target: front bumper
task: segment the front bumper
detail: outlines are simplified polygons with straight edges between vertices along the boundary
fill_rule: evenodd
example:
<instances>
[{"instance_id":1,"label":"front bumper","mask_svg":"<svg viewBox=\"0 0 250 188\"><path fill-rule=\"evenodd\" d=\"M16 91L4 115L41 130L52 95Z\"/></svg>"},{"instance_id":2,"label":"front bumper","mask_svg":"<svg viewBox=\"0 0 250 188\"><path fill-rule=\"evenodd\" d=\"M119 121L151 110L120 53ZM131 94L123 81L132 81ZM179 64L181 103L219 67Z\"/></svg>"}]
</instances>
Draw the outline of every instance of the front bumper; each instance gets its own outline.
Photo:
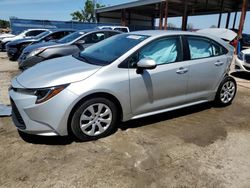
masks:
<instances>
[{"instance_id":1,"label":"front bumper","mask_svg":"<svg viewBox=\"0 0 250 188\"><path fill-rule=\"evenodd\" d=\"M4 43L0 42L0 51L6 51L6 43Z\"/></svg>"},{"instance_id":2,"label":"front bumper","mask_svg":"<svg viewBox=\"0 0 250 188\"><path fill-rule=\"evenodd\" d=\"M36 96L29 94L25 93L21 93L12 89L9 92L10 99L12 104L13 114L12 118L15 125L20 131L30 134L45 136L56 136L54 135L64 136L68 135L68 131L67 126L69 115L73 105L73 101L77 99L77 95L71 92L66 89L51 99L41 104L35 104L36 100Z\"/></svg>"},{"instance_id":3,"label":"front bumper","mask_svg":"<svg viewBox=\"0 0 250 188\"><path fill-rule=\"evenodd\" d=\"M235 71L238 72L249 72L250 74L250 64L248 63L243 62L245 61L239 60L236 56L235 61Z\"/></svg>"},{"instance_id":4,"label":"front bumper","mask_svg":"<svg viewBox=\"0 0 250 188\"><path fill-rule=\"evenodd\" d=\"M7 54L9 58L9 59L13 60L17 60L19 55L19 53L17 48L10 48L6 47Z\"/></svg>"}]
</instances>

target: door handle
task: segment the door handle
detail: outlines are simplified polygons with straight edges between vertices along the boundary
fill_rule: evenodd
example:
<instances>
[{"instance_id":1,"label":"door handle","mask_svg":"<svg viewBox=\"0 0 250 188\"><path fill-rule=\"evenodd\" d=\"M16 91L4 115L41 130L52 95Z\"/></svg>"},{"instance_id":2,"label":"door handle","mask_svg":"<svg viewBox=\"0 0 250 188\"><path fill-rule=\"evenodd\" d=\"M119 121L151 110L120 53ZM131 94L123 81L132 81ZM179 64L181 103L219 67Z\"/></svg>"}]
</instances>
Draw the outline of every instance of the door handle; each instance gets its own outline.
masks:
<instances>
[{"instance_id":1,"label":"door handle","mask_svg":"<svg viewBox=\"0 0 250 188\"><path fill-rule=\"evenodd\" d=\"M222 66L224 63L225 62L219 61L218 61L214 64L217 66Z\"/></svg>"},{"instance_id":2,"label":"door handle","mask_svg":"<svg viewBox=\"0 0 250 188\"><path fill-rule=\"evenodd\" d=\"M182 68L180 68L175 72L178 74L184 74L188 72L188 69L186 68L180 67Z\"/></svg>"}]
</instances>

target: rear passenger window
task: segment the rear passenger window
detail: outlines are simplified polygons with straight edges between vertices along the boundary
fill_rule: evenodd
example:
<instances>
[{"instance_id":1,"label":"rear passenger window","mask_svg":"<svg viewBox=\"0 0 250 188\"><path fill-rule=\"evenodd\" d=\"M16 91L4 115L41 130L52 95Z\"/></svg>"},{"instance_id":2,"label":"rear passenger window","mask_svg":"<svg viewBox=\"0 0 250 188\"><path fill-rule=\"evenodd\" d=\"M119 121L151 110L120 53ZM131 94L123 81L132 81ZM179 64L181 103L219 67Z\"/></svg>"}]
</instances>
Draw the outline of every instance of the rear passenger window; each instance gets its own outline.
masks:
<instances>
[{"instance_id":1,"label":"rear passenger window","mask_svg":"<svg viewBox=\"0 0 250 188\"><path fill-rule=\"evenodd\" d=\"M192 60L204 58L208 58L213 56L213 49L210 40L204 38L198 37L188 37L188 41L190 52L190 56Z\"/></svg>"},{"instance_id":2,"label":"rear passenger window","mask_svg":"<svg viewBox=\"0 0 250 188\"><path fill-rule=\"evenodd\" d=\"M227 53L227 50L222 46L214 42L212 42L212 44L213 52L214 56L218 56L223 55Z\"/></svg>"}]
</instances>

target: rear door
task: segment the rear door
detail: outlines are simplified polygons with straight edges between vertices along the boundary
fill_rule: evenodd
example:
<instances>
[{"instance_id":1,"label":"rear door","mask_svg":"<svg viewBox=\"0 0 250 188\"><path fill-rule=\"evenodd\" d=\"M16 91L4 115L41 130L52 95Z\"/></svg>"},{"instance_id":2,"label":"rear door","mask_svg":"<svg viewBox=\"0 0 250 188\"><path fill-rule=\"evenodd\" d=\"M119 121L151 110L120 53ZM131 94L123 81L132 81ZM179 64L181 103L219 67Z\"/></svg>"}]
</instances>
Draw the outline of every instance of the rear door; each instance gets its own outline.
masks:
<instances>
[{"instance_id":1,"label":"rear door","mask_svg":"<svg viewBox=\"0 0 250 188\"><path fill-rule=\"evenodd\" d=\"M227 50L222 46L216 42L209 39L205 37L195 36L187 36L186 39L187 45L189 49L190 54L189 69L190 73L189 76L187 94L187 98L189 102L193 102L201 100L206 100L210 97L216 92L217 88L224 76L227 70L228 65Z\"/></svg>"}]
</instances>

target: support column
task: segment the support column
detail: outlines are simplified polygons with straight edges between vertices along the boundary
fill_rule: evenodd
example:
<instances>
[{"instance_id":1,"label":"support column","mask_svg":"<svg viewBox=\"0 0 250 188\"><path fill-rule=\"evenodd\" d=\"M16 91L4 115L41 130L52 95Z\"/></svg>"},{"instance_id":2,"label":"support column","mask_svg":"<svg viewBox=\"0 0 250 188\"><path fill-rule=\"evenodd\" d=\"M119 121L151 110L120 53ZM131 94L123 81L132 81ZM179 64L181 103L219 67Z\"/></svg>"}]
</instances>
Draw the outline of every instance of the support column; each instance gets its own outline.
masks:
<instances>
[{"instance_id":1,"label":"support column","mask_svg":"<svg viewBox=\"0 0 250 188\"><path fill-rule=\"evenodd\" d=\"M151 21L151 29L153 29L154 31L155 27L155 18L156 17L152 16Z\"/></svg>"},{"instance_id":2,"label":"support column","mask_svg":"<svg viewBox=\"0 0 250 188\"><path fill-rule=\"evenodd\" d=\"M235 29L236 21L237 17L237 13L239 12L235 11L235 13L233 25L233 29Z\"/></svg>"},{"instance_id":3,"label":"support column","mask_svg":"<svg viewBox=\"0 0 250 188\"><path fill-rule=\"evenodd\" d=\"M220 11L218 23L218 26L216 27L220 28L221 24L222 13L223 9L224 0L221 0Z\"/></svg>"},{"instance_id":4,"label":"support column","mask_svg":"<svg viewBox=\"0 0 250 188\"><path fill-rule=\"evenodd\" d=\"M247 0L243 0L242 8L240 21L239 25L238 36L242 35L243 30L244 26L245 20L247 9Z\"/></svg>"},{"instance_id":5,"label":"support column","mask_svg":"<svg viewBox=\"0 0 250 188\"><path fill-rule=\"evenodd\" d=\"M168 0L166 0L165 3L165 10L164 15L165 13L164 22L164 30L167 30L168 16Z\"/></svg>"},{"instance_id":6,"label":"support column","mask_svg":"<svg viewBox=\"0 0 250 188\"><path fill-rule=\"evenodd\" d=\"M183 16L182 21L182 30L185 31L187 30L188 14L188 2L189 1L185 0Z\"/></svg>"},{"instance_id":7,"label":"support column","mask_svg":"<svg viewBox=\"0 0 250 188\"><path fill-rule=\"evenodd\" d=\"M160 7L160 12L159 25L159 29L162 30L163 18L163 2L161 2Z\"/></svg>"},{"instance_id":8,"label":"support column","mask_svg":"<svg viewBox=\"0 0 250 188\"><path fill-rule=\"evenodd\" d=\"M231 14L229 11L227 14L226 27L228 30L230 21Z\"/></svg>"},{"instance_id":9,"label":"support column","mask_svg":"<svg viewBox=\"0 0 250 188\"><path fill-rule=\"evenodd\" d=\"M124 9L122 9L121 16L121 24L122 26L126 26L126 10Z\"/></svg>"}]
</instances>

